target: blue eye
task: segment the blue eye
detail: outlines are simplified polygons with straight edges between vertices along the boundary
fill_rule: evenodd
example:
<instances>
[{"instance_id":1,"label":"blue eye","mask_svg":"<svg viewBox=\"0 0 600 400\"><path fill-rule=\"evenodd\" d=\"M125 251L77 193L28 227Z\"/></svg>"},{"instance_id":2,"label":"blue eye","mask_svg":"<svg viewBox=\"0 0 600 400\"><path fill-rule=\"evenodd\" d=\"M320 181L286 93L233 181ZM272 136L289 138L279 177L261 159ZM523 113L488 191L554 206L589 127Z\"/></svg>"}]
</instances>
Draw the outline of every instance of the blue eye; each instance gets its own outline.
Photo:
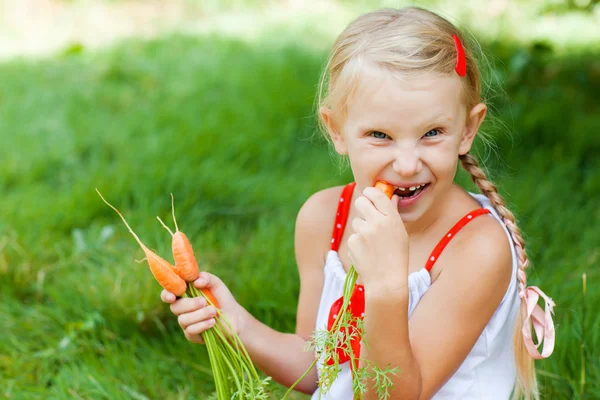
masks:
<instances>
[{"instance_id":1,"label":"blue eye","mask_svg":"<svg viewBox=\"0 0 600 400\"><path fill-rule=\"evenodd\" d=\"M372 136L378 139L385 139L388 135L379 131L375 131L371 132L371 134ZM381 136L376 136L379 134Z\"/></svg>"},{"instance_id":2,"label":"blue eye","mask_svg":"<svg viewBox=\"0 0 600 400\"><path fill-rule=\"evenodd\" d=\"M433 129L429 131L423 136L426 137L433 137L438 136L439 132L440 133L438 129Z\"/></svg>"}]
</instances>

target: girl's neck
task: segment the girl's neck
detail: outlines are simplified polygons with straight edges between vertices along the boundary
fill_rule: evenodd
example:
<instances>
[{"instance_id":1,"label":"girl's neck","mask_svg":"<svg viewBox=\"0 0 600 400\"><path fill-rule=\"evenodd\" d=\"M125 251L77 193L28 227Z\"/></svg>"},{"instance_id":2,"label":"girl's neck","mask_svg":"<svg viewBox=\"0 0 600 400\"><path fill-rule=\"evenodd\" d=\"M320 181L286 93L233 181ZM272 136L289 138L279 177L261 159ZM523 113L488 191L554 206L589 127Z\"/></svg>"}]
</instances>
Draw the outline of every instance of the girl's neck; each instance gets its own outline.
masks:
<instances>
[{"instance_id":1,"label":"girl's neck","mask_svg":"<svg viewBox=\"0 0 600 400\"><path fill-rule=\"evenodd\" d=\"M439 225L446 226L445 220L449 217L452 217L453 212L449 212L449 206L454 204L453 208L460 203L460 198L463 190L453 183L451 188L445 195L435 199L430 208L422 217L415 221L405 223L405 227L408 234L412 239L416 239L427 234L433 230L435 231Z\"/></svg>"}]
</instances>

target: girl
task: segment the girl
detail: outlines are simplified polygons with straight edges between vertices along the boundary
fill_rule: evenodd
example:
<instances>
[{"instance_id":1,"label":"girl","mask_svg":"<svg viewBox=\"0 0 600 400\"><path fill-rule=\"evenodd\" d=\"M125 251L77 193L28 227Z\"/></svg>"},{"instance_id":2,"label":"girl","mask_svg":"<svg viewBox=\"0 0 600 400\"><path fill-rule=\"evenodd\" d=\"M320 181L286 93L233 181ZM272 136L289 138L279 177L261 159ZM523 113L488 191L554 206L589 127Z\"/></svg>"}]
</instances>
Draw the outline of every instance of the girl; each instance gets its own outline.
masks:
<instances>
[{"instance_id":1,"label":"girl","mask_svg":"<svg viewBox=\"0 0 600 400\"><path fill-rule=\"evenodd\" d=\"M526 287L527 254L515 218L469 151L487 111L480 98L480 75L470 49L464 46L462 33L444 18L423 9L411 8L379 10L359 17L348 26L335 43L321 81L319 96L319 121L338 154L348 157L355 181L345 186L326 189L311 196L301 208L296 221L295 246L301 286L295 333L279 333L262 324L238 304L221 279L203 272L195 285L212 291L258 367L283 385L292 385L312 363L315 355L302 350L315 329L324 329L342 292L345 275L351 265L356 266L363 295L365 341L370 344L361 348L361 359L368 359L383 369L390 365L401 371L391 376L394 387L392 399L508 399L511 394L538 397L532 359L549 356L555 342L551 316L553 302L536 287ZM175 299L174 295L164 291L160 298L170 304L188 341L201 342L200 333L214 325L215 309L200 298ZM319 393L317 382L321 364L300 382L296 389L322 399L352 399L351 364L347 362L327 393ZM453 182L459 160L483 194L468 193ZM372 185L379 179L394 185L395 193L391 200ZM541 354L530 336L532 322L540 339L545 339ZM540 295L546 302L545 314L537 304ZM364 399L377 399L376 391L370 389Z\"/></svg>"}]
</instances>

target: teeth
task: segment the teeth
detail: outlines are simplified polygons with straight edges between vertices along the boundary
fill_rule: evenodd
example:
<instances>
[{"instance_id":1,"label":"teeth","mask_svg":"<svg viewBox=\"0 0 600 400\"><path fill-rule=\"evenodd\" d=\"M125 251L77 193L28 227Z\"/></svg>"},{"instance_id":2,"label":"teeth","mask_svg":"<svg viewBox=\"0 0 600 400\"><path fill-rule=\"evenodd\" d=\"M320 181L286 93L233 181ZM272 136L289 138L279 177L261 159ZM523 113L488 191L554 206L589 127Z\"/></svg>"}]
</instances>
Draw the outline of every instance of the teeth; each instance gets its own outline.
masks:
<instances>
[{"instance_id":1,"label":"teeth","mask_svg":"<svg viewBox=\"0 0 600 400\"><path fill-rule=\"evenodd\" d=\"M413 187L406 188L402 187L398 187L397 189L401 191L410 190L408 191L413 191L420 188L425 186L425 184L424 184Z\"/></svg>"}]
</instances>

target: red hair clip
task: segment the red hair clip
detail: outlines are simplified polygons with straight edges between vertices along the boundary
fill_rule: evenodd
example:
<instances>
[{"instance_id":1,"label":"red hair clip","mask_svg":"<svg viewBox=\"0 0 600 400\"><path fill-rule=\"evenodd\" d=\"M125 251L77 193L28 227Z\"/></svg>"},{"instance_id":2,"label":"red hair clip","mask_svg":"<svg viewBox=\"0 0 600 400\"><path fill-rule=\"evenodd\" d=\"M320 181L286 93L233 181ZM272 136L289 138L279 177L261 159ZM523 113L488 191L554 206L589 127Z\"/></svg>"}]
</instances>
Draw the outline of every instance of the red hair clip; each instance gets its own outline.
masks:
<instances>
[{"instance_id":1,"label":"red hair clip","mask_svg":"<svg viewBox=\"0 0 600 400\"><path fill-rule=\"evenodd\" d=\"M457 73L461 76L465 76L466 74L466 61L464 51L464 49L460 40L458 36L454 35L452 36L454 40L457 53L457 59L455 69Z\"/></svg>"}]
</instances>

